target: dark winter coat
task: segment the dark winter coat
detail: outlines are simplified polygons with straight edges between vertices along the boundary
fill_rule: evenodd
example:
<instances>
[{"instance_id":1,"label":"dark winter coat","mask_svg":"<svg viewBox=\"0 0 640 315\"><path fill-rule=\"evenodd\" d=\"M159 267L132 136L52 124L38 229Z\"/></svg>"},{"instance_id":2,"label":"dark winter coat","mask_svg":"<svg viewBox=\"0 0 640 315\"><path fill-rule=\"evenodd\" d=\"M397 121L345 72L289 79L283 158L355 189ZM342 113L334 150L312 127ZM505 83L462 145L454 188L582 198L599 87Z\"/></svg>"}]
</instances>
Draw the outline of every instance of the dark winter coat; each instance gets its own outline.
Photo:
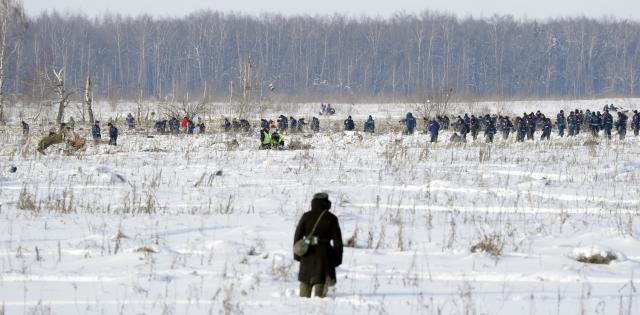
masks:
<instances>
[{"instance_id":1,"label":"dark winter coat","mask_svg":"<svg viewBox=\"0 0 640 315\"><path fill-rule=\"evenodd\" d=\"M355 124L350 115L344 122L344 127L346 131L353 131L355 128Z\"/></svg>"},{"instance_id":2,"label":"dark winter coat","mask_svg":"<svg viewBox=\"0 0 640 315\"><path fill-rule=\"evenodd\" d=\"M335 282L336 276L335 267L339 266L342 262L343 252L343 246L341 232L338 219L333 213L328 211L323 215L313 235L318 237L318 245L310 246L306 255L301 257L294 254L294 259L300 262L300 268L298 279L301 282L309 284L324 284L327 276ZM319 216L325 210L320 200L313 200L312 205L312 210L303 214L296 228L294 239L294 243L310 233Z\"/></svg>"},{"instance_id":3,"label":"dark winter coat","mask_svg":"<svg viewBox=\"0 0 640 315\"><path fill-rule=\"evenodd\" d=\"M284 130L288 129L288 120L285 116L281 115L278 120L278 129L280 130Z\"/></svg>"},{"instance_id":4,"label":"dark winter coat","mask_svg":"<svg viewBox=\"0 0 640 315\"><path fill-rule=\"evenodd\" d=\"M110 126L109 131L109 136L111 140L117 140L118 136L118 129L114 126Z\"/></svg>"},{"instance_id":5,"label":"dark winter coat","mask_svg":"<svg viewBox=\"0 0 640 315\"><path fill-rule=\"evenodd\" d=\"M371 116L370 115L368 119L364 124L364 132L369 132L374 133L375 131L375 122Z\"/></svg>"},{"instance_id":6,"label":"dark winter coat","mask_svg":"<svg viewBox=\"0 0 640 315\"><path fill-rule=\"evenodd\" d=\"M93 139L99 140L100 138L101 140L101 127L100 129L99 125L95 125L92 127L92 131L91 131Z\"/></svg>"},{"instance_id":7,"label":"dark winter coat","mask_svg":"<svg viewBox=\"0 0 640 315\"><path fill-rule=\"evenodd\" d=\"M437 137L439 132L440 126L440 125L436 120L432 120L429 125L429 131L433 137L434 136Z\"/></svg>"},{"instance_id":8,"label":"dark winter coat","mask_svg":"<svg viewBox=\"0 0 640 315\"><path fill-rule=\"evenodd\" d=\"M312 118L311 127L312 131L317 132L319 132L320 128L320 124L319 119L318 119L315 117Z\"/></svg>"},{"instance_id":9,"label":"dark winter coat","mask_svg":"<svg viewBox=\"0 0 640 315\"><path fill-rule=\"evenodd\" d=\"M400 121L406 124L405 134L413 134L414 130L416 126L416 120L412 114L413 113L407 113L406 118Z\"/></svg>"}]
</instances>

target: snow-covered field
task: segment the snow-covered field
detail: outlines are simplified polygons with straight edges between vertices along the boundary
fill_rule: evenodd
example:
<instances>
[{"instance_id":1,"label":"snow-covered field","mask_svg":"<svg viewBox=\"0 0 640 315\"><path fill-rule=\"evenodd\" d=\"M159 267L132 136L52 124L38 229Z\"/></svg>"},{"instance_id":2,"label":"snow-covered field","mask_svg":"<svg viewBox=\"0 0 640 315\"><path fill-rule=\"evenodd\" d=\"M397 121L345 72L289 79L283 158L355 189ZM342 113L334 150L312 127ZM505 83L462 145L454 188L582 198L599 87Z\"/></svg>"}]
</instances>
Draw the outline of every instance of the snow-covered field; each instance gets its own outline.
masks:
<instances>
[{"instance_id":1,"label":"snow-covered field","mask_svg":"<svg viewBox=\"0 0 640 315\"><path fill-rule=\"evenodd\" d=\"M311 146L310 150L258 151L257 135L229 135L213 131L205 135L147 137L148 133L123 131L117 147L91 145L75 156L65 156L59 147L51 147L47 156L36 155L34 142L49 126L34 127L32 138L24 140L17 128L0 132L0 232L0 313L12 314L519 314L640 314L635 272L640 266L640 197L640 138L594 142L584 133L578 137L521 143L499 139L490 146L481 141L461 145L447 142L450 134L444 131L438 144L429 144L425 135L404 136L399 133L324 132L316 135L287 134L287 138ZM338 285L327 300L297 298L297 265L291 254L293 232L300 215L308 209L312 194L327 190L342 225L343 238L355 240L355 246L345 249L344 264L338 268ZM559 108L601 108L607 100L566 102L525 102L515 105L451 106L452 114L463 114L462 110L528 112L541 108L553 117ZM381 118L399 118L412 106L352 105L348 112L359 118L371 113ZM617 258L609 264L586 264L576 259L602 252ZM482 240L495 246L499 253L471 252L471 248ZM625 108L636 108L634 100L614 100ZM115 114L104 108L98 115L104 120ZM310 117L316 105L296 112ZM10 165L18 167L15 173L7 172Z\"/></svg>"}]
</instances>

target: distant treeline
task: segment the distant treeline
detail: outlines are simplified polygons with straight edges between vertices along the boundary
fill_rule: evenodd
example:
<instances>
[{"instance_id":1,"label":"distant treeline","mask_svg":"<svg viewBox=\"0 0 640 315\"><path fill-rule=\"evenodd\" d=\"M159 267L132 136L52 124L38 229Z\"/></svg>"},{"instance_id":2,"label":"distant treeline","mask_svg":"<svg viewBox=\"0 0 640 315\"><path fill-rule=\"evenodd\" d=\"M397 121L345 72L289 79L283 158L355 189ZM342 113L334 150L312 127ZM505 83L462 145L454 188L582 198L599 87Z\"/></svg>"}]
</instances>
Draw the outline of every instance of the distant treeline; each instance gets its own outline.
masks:
<instances>
[{"instance_id":1,"label":"distant treeline","mask_svg":"<svg viewBox=\"0 0 640 315\"><path fill-rule=\"evenodd\" d=\"M388 19L344 16L294 16L268 15L256 16L210 12L200 12L182 18L128 17L109 15L96 19L81 16L52 13L27 18L27 29L21 42L7 59L6 92L21 97L43 98L48 93L42 74L64 67L67 88L82 88L84 77L92 75L96 97L163 99L173 96L202 95L205 88L213 98L242 97L242 85L251 90L252 97L293 96L310 100L352 97L388 99L416 97L451 88L458 95L481 98L494 97L553 97L640 96L640 23L633 21L579 18L559 19L544 21L518 20L508 16L498 16L488 19L461 18L428 12L417 15L398 14ZM244 86L241 81L243 70L250 78Z\"/></svg>"}]
</instances>

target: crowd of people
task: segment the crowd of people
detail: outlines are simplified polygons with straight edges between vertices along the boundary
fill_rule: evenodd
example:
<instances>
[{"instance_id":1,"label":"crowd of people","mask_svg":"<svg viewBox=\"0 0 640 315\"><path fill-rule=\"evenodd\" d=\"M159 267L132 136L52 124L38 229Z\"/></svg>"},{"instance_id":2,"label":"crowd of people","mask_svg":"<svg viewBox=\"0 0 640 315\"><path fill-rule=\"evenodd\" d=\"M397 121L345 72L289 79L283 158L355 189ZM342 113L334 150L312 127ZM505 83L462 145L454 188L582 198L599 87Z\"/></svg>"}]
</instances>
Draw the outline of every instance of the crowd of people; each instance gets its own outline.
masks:
<instances>
[{"instance_id":1,"label":"crowd of people","mask_svg":"<svg viewBox=\"0 0 640 315\"><path fill-rule=\"evenodd\" d=\"M198 122L196 125L193 121L189 116L184 116L180 121L175 117L171 117L169 120L165 119L156 121L154 125L154 129L161 134L179 134L181 133L192 134L196 133L196 128L198 128L197 134L204 134L206 131L206 127L204 123L201 118L198 118Z\"/></svg>"},{"instance_id":2,"label":"crowd of people","mask_svg":"<svg viewBox=\"0 0 640 315\"><path fill-rule=\"evenodd\" d=\"M640 132L640 114L634 109L630 127L628 123L629 118L627 112L620 111L612 104L607 106L601 111L582 110L576 109L566 115L563 109L557 113L554 121L539 111L512 117L500 114L470 115L466 113L462 116L456 116L451 124L452 119L445 115L437 115L433 117L424 117L424 133L431 135L431 142L437 142L438 136L441 130L450 130L454 132L453 139L463 142L467 141L468 134L475 142L482 131L487 143L493 142L496 135L499 131L506 141L512 133L516 135L516 141L522 142L526 140L533 140L536 136L536 132L540 132L540 140L550 140L552 132L555 129L560 137L568 136L572 137L584 132L589 132L593 137L597 137L601 134L608 139L612 139L612 131L616 131L619 139L624 139L628 128L632 129L636 137ZM398 122L405 126L403 133L408 135L416 132L417 120L410 111L405 117ZM363 131L367 133L375 133L375 119L370 115L364 123ZM345 131L354 131L357 127L352 117L348 116L343 123ZM610 113L615 111L615 117Z\"/></svg>"},{"instance_id":3,"label":"crowd of people","mask_svg":"<svg viewBox=\"0 0 640 315\"><path fill-rule=\"evenodd\" d=\"M422 118L424 126L421 132L430 135L430 142L437 142L441 130L453 130L452 141L466 142L469 135L475 142L482 133L486 142L490 143L494 141L496 134L500 134L505 141L513 134L518 142L535 139L537 131L541 140L550 140L555 129L559 137L572 137L585 132L596 138L602 135L608 139L612 138L614 130L619 139L624 139L629 127L635 136L640 135L640 114L636 109L632 113L620 110L611 104L606 106L600 111L583 110L579 109L571 110L567 115L563 109L555 114L555 118L548 117L540 111L524 113L520 116L511 116L498 114L470 115L466 113L460 116L437 115ZM310 124L302 117L280 115L276 120L260 119L260 148L265 149L284 148L286 133L320 132L320 120L313 115ZM205 134L206 126L200 117L196 125L189 116L185 116L180 120L173 118L155 121L154 128L159 134ZM72 133L75 122L71 120L61 126L59 132L52 132L40 141L38 151L44 153L44 149L52 144L64 142L68 139L73 139L67 142L77 145L77 134ZM242 132L249 133L253 131L251 124L247 119L224 118L221 128L224 132L235 133ZM403 134L410 135L419 131L418 120L410 111L398 123L403 129ZM91 135L95 144L102 142L102 129L99 121L95 121L91 129ZM108 127L109 145L117 145L119 129L110 121ZM376 133L376 121L370 114L363 124L363 133ZM351 115L343 121L344 131L355 131L358 127ZM135 129L137 122L133 115L129 113L126 118L126 123L129 129ZM22 120L22 128L25 135L29 133L29 125ZM324 113L329 109L335 114L335 109L324 103L322 108ZM629 114L632 118L629 125Z\"/></svg>"}]
</instances>

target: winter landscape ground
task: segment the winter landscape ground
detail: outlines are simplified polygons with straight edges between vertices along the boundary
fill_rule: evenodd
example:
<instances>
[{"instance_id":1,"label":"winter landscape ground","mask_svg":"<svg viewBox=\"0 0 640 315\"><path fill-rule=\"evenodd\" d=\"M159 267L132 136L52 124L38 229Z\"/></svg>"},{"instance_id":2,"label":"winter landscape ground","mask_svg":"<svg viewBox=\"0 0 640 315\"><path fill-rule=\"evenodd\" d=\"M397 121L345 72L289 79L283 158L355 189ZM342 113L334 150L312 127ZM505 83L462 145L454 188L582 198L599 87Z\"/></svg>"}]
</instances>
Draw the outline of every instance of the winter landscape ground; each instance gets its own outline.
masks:
<instances>
[{"instance_id":1,"label":"winter landscape ground","mask_svg":"<svg viewBox=\"0 0 640 315\"><path fill-rule=\"evenodd\" d=\"M34 143L52 126L33 123L31 136L25 140L17 126L20 113L30 118L39 108L15 107L12 124L0 133L0 232L0 313L13 314L640 314L636 275L640 263L640 198L640 137L609 141L584 134L570 139L553 135L551 142L516 143L513 138L488 145L482 141L459 144L448 142L450 133L442 132L439 143L429 145L427 135L402 136L395 122L409 110L418 111L416 104L335 105L339 113L332 121L321 120L322 127L335 126L318 134L287 134L287 142L297 142L302 149L278 151L258 150L257 133L236 135L219 132L217 126L226 106L211 108L207 135L158 136L148 130L127 131L122 123L118 147L90 145L71 157L62 153L62 147L50 148L47 156L37 154ZM298 299L297 266L291 252L294 228L301 214L309 209L310 196L319 191L329 192L346 241L351 243L338 270L338 284L328 299ZM450 114L497 112L519 114L540 109L552 118L559 109L599 109L612 102L626 109L637 109L637 99L454 104L444 109ZM358 120L372 113L378 120L379 135L338 131L336 127L348 113ZM309 117L318 111L318 104L263 109L254 116L275 118L281 113ZM133 108L126 105L99 107L98 119L120 118ZM615 259L608 264L592 264L576 261L598 252ZM471 252L478 243L487 251ZM14 164L18 172L7 171ZM89 136L87 128L78 132Z\"/></svg>"}]
</instances>

